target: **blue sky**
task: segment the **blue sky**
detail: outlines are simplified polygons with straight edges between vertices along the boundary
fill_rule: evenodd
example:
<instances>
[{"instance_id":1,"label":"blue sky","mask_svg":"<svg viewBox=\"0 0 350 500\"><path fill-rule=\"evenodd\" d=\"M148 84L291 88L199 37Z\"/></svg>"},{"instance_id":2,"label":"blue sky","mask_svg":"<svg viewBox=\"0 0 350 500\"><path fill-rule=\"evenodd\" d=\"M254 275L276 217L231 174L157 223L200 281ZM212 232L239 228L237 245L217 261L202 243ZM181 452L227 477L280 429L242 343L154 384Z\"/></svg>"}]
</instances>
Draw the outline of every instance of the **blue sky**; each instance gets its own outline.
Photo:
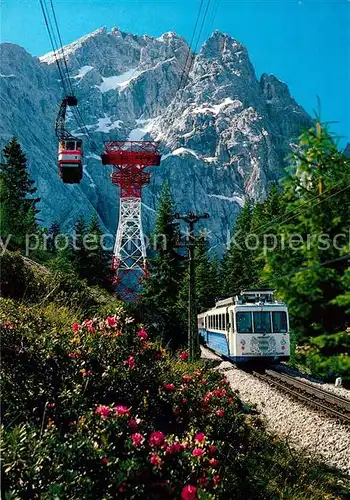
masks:
<instances>
[{"instance_id":1,"label":"blue sky","mask_svg":"<svg viewBox=\"0 0 350 500\"><path fill-rule=\"evenodd\" d=\"M313 1L309 0L211 0L199 45L215 28L226 32L246 45L258 77L264 72L272 73L288 84L293 96L310 113L317 107L317 94L321 100L322 120L339 122L332 125L332 130L343 137L342 144L350 138L350 0ZM102 26L112 27L117 26L122 30L137 34L159 35L166 31L175 31L190 41L201 1L192 0L53 0L63 40L66 44ZM41 55L51 49L38 0L1 0L1 40L19 44L34 55Z\"/></svg>"}]
</instances>

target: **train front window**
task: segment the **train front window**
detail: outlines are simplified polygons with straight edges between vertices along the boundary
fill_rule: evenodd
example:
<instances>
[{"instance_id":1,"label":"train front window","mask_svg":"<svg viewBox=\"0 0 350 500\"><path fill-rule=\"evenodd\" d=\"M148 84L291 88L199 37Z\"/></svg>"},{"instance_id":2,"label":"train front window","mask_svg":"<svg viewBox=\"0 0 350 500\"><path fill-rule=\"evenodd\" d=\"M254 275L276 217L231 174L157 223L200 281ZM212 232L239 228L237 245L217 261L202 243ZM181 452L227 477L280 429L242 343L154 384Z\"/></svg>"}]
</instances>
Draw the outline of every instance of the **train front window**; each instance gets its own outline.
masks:
<instances>
[{"instance_id":1,"label":"train front window","mask_svg":"<svg viewBox=\"0 0 350 500\"><path fill-rule=\"evenodd\" d=\"M270 333L271 329L270 312L262 311L255 311L254 313L253 311L254 319L254 332L257 333Z\"/></svg>"},{"instance_id":2,"label":"train front window","mask_svg":"<svg viewBox=\"0 0 350 500\"><path fill-rule=\"evenodd\" d=\"M253 333L251 312L237 312L236 315L237 333Z\"/></svg>"},{"instance_id":3,"label":"train front window","mask_svg":"<svg viewBox=\"0 0 350 500\"><path fill-rule=\"evenodd\" d=\"M272 314L273 332L276 333L287 333L287 317L286 312L282 311L273 311Z\"/></svg>"}]
</instances>

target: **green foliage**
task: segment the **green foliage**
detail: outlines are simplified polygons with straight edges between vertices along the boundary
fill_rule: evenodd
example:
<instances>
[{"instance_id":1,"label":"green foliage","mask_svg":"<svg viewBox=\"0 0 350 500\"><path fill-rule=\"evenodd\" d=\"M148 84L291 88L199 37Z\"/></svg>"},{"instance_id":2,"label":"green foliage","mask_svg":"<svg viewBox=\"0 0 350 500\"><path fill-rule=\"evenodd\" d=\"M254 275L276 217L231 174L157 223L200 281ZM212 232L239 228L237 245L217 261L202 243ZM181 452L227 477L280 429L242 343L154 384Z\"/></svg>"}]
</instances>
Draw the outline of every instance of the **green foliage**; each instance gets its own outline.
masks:
<instances>
[{"instance_id":1,"label":"green foliage","mask_svg":"<svg viewBox=\"0 0 350 500\"><path fill-rule=\"evenodd\" d=\"M36 188L33 187L34 181L30 180L26 165L27 161L15 136L8 143L3 150L4 161L0 164L0 219L2 238L6 239L7 236L11 235L8 248L13 249L19 249L24 247L26 234L36 233L38 228L35 219L37 213L36 204L41 199L29 197L36 192Z\"/></svg>"},{"instance_id":2,"label":"green foliage","mask_svg":"<svg viewBox=\"0 0 350 500\"><path fill-rule=\"evenodd\" d=\"M6 498L110 499L115 498L165 499L178 498L185 494L187 485L195 487L198 498L296 498L341 498L342 488L333 473L318 465L313 465L301 455L292 455L280 440L265 431L263 422L242 403L219 373L208 369L200 362L192 364L168 353L118 307L112 315L69 325L71 317L66 306L55 310L50 306L24 306L10 300L0 299L0 310L3 399L2 458L4 471L2 485Z\"/></svg>"},{"instance_id":3,"label":"green foliage","mask_svg":"<svg viewBox=\"0 0 350 500\"><path fill-rule=\"evenodd\" d=\"M215 304L215 300L220 294L220 264L216 256L212 259L209 258L209 245L204 235L198 238L198 243L195 249L195 254L194 258L195 266L195 285L196 305L198 313L206 310L210 308ZM187 268L185 275L179 297L178 306L178 314L182 321L183 329L187 329L188 313L189 273Z\"/></svg>"},{"instance_id":4,"label":"green foliage","mask_svg":"<svg viewBox=\"0 0 350 500\"><path fill-rule=\"evenodd\" d=\"M53 302L56 307L67 307L74 311L76 315L86 315L93 314L102 308L110 308L116 304L120 303L108 293L100 288L96 287L90 287L74 273L58 271L53 271L31 260L21 256L19 252L5 252L0 258L1 276L1 296L4 298L11 298L30 303L40 303L47 304Z\"/></svg>"},{"instance_id":5,"label":"green foliage","mask_svg":"<svg viewBox=\"0 0 350 500\"><path fill-rule=\"evenodd\" d=\"M333 356L339 356L331 361L327 350L319 349L310 339L328 337L334 339L333 335L346 329L350 308L350 272L348 255L350 251L347 241L350 217L348 198L348 191L350 175L350 160L340 153L327 127L316 120L314 126L300 134L297 150L291 156L290 170L281 190L273 183L266 200L253 206L247 201L236 221L234 234L237 245L233 245L224 256L223 263L224 276L223 293L229 295L243 287L268 286L277 290L278 297L287 303L296 343L314 345L311 364L314 374L326 373L326 367L333 366L331 372L341 373L345 364L341 344L334 345ZM248 250L245 245L250 239L259 243L258 250ZM319 361L323 368L316 369Z\"/></svg>"},{"instance_id":6,"label":"green foliage","mask_svg":"<svg viewBox=\"0 0 350 500\"><path fill-rule=\"evenodd\" d=\"M255 264L254 259L255 251L248 248L254 246L255 242L251 241L252 209L252 203L247 199L236 220L233 233L229 247L223 258L222 266L223 270L223 284L222 291L223 295L231 296L243 289L250 286L256 282L257 278L255 270Z\"/></svg>"},{"instance_id":7,"label":"green foliage","mask_svg":"<svg viewBox=\"0 0 350 500\"><path fill-rule=\"evenodd\" d=\"M178 243L179 231L178 227L174 222L174 206L173 201L168 183L164 183L157 213L157 217L154 238L157 243L156 256L149 258L149 270L150 274L149 278L145 279L143 285L141 310L144 312L148 310L149 317L146 323L156 323L158 334L162 336L165 342L170 341L174 346L178 345L183 341L183 337L177 309L177 302L181 288L184 272L184 259L176 250L176 244Z\"/></svg>"}]
</instances>

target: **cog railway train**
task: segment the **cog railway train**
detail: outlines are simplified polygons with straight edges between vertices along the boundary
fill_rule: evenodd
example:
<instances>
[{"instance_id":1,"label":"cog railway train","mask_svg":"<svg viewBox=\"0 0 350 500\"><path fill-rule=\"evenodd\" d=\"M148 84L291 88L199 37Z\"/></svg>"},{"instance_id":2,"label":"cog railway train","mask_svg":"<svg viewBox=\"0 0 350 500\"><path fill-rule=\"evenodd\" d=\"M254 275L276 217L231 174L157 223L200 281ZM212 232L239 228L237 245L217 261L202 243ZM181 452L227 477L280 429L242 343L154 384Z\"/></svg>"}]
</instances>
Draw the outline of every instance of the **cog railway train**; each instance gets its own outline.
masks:
<instances>
[{"instance_id":1,"label":"cog railway train","mask_svg":"<svg viewBox=\"0 0 350 500\"><path fill-rule=\"evenodd\" d=\"M237 296L217 301L214 308L198 315L198 326L199 334L208 346L227 357L237 364L254 363L272 364L288 360L290 355L289 321L287 307L285 303L274 300L273 290L244 290Z\"/></svg>"}]
</instances>

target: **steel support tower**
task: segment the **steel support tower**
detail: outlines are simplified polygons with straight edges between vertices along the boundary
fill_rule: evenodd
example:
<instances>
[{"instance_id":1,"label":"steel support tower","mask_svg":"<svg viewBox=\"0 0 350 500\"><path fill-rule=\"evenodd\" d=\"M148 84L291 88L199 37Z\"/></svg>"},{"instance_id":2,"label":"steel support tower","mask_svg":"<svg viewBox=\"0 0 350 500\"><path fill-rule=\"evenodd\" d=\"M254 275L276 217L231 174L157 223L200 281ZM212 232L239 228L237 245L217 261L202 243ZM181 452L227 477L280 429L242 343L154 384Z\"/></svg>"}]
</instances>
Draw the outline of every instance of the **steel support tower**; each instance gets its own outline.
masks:
<instances>
[{"instance_id":1,"label":"steel support tower","mask_svg":"<svg viewBox=\"0 0 350 500\"><path fill-rule=\"evenodd\" d=\"M112 183L120 186L120 200L119 219L112 261L112 268L114 272L113 283L116 287L118 292L124 300L131 301L136 300L143 276L147 276L147 268L146 249L142 227L141 212L141 200L142 188L150 182L150 173L144 171L148 166L160 165L160 156L158 152L158 143L149 141L110 141L105 143L105 150L101 157L103 165L113 165L113 170L111 176Z\"/></svg>"}]
</instances>

